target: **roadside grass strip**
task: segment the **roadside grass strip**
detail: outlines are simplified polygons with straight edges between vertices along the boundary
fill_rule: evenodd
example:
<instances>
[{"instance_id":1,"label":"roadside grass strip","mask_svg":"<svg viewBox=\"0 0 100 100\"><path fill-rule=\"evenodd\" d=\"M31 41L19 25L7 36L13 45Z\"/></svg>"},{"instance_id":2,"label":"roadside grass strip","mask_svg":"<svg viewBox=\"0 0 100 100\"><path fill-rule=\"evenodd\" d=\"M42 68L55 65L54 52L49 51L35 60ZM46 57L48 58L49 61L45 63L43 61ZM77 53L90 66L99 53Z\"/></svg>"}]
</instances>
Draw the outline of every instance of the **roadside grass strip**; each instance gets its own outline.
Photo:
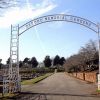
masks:
<instances>
[{"instance_id":1,"label":"roadside grass strip","mask_svg":"<svg viewBox=\"0 0 100 100\"><path fill-rule=\"evenodd\" d=\"M29 85L34 84L48 77L49 76L50 76L54 73L47 73L47 74L37 77L33 79L27 80L21 82L22 85Z\"/></svg>"},{"instance_id":2,"label":"roadside grass strip","mask_svg":"<svg viewBox=\"0 0 100 100\"><path fill-rule=\"evenodd\" d=\"M100 95L100 90L96 90L96 93Z\"/></svg>"}]
</instances>

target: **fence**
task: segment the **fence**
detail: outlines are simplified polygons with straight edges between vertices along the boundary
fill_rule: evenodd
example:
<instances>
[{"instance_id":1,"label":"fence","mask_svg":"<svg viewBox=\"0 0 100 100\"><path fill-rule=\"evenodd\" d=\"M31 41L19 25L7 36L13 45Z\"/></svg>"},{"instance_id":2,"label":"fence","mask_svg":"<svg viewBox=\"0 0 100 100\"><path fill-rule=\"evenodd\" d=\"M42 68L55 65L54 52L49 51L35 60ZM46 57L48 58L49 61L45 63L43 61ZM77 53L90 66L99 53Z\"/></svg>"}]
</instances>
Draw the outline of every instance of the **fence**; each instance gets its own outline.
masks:
<instances>
[{"instance_id":1,"label":"fence","mask_svg":"<svg viewBox=\"0 0 100 100\"><path fill-rule=\"evenodd\" d=\"M76 73L70 73L68 74L82 80L95 83L97 82L97 72L80 72Z\"/></svg>"}]
</instances>

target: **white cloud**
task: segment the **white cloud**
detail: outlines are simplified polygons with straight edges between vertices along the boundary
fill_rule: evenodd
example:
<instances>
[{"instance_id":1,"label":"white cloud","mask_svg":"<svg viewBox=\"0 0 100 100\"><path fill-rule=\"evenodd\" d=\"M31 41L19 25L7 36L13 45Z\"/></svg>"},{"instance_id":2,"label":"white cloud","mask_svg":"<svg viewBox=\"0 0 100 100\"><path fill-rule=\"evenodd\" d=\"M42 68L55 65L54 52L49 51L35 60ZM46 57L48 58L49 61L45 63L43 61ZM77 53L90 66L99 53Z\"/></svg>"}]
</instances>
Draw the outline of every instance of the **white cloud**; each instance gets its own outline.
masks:
<instances>
[{"instance_id":1,"label":"white cloud","mask_svg":"<svg viewBox=\"0 0 100 100\"><path fill-rule=\"evenodd\" d=\"M28 19L32 19L48 12L54 9L57 5L56 5L52 2L49 0L44 0L42 3L34 5L34 7L31 3L30 5L28 1L27 4L25 7L17 7L10 9L5 13L3 17L0 17L0 28L4 28L8 27L12 24L17 24L23 21Z\"/></svg>"},{"instance_id":2,"label":"white cloud","mask_svg":"<svg viewBox=\"0 0 100 100\"><path fill-rule=\"evenodd\" d=\"M52 5L53 5L53 0L43 0L41 7Z\"/></svg>"}]
</instances>

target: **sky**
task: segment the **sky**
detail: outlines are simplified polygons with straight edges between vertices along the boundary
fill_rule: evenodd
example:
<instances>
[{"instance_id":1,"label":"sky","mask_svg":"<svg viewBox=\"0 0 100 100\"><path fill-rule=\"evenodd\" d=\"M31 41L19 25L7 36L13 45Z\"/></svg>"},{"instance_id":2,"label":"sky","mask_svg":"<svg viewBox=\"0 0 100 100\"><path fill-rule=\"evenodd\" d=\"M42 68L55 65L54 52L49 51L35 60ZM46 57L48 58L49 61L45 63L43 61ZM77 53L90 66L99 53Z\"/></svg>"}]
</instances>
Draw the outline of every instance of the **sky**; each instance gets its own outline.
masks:
<instances>
[{"instance_id":1,"label":"sky","mask_svg":"<svg viewBox=\"0 0 100 100\"><path fill-rule=\"evenodd\" d=\"M60 57L64 57L66 58L74 54L78 53L78 52L82 46L83 46L91 39L97 41L98 39L98 37L96 33L89 29L81 25L73 23L67 22L46 22L48 23L44 23L31 28L21 35L19 37L19 60L23 60L26 57L30 57L28 58L35 57L36 57L39 62L41 62L43 61L45 56L48 55L52 58L56 56L54 55L59 55ZM98 23L100 23L100 0L19 0L19 2L15 2L16 6L4 10L0 10L2 12L0 16L0 59L2 59L2 63L6 63L7 60L10 55L10 44L11 28L11 24L14 25L19 25L20 26L34 19L45 15L62 14L78 16L89 20L97 24Z\"/></svg>"}]
</instances>

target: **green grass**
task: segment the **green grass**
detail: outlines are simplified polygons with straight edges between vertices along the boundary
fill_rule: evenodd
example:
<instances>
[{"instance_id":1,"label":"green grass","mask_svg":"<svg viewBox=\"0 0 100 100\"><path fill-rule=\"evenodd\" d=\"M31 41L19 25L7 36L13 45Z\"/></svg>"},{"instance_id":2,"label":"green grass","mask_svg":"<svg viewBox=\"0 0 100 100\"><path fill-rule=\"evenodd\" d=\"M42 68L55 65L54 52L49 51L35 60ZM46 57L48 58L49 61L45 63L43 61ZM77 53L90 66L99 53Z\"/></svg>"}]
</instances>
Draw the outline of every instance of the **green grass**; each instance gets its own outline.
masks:
<instances>
[{"instance_id":1,"label":"green grass","mask_svg":"<svg viewBox=\"0 0 100 100\"><path fill-rule=\"evenodd\" d=\"M100 93L100 90L96 90L96 92Z\"/></svg>"},{"instance_id":2,"label":"green grass","mask_svg":"<svg viewBox=\"0 0 100 100\"><path fill-rule=\"evenodd\" d=\"M1 93L0 95L0 100L7 100L11 97L18 95L16 94L11 94L7 93L9 94L5 94L3 97Z\"/></svg>"},{"instance_id":3,"label":"green grass","mask_svg":"<svg viewBox=\"0 0 100 100\"><path fill-rule=\"evenodd\" d=\"M36 78L30 80L26 80L21 82L22 85L30 85L38 82L46 78L51 75L52 75L52 73L48 73L42 76L40 76Z\"/></svg>"}]
</instances>

